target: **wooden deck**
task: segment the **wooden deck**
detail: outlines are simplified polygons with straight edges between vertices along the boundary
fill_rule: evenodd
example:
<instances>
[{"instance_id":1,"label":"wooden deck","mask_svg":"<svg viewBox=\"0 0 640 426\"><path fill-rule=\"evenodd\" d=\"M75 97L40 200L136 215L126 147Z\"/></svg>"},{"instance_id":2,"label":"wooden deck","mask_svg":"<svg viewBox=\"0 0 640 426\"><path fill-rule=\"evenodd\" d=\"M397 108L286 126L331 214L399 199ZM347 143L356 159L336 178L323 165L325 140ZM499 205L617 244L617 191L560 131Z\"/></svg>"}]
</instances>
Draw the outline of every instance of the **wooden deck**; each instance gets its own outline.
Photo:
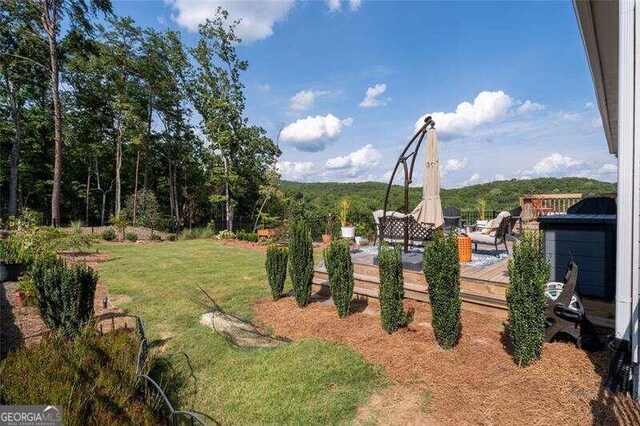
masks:
<instances>
[{"instance_id":1,"label":"wooden deck","mask_svg":"<svg viewBox=\"0 0 640 426\"><path fill-rule=\"evenodd\" d=\"M465 264L461 264L461 274L460 293L463 304L463 308L507 319L507 312L506 294L509 283L507 266L509 258L504 258L486 267L475 267ZM378 268L374 263L374 255L364 252L354 252L351 257L354 264L354 293L361 297L378 297L379 283L379 273ZM600 300L583 298L587 314L594 324L602 327L613 328L615 308L614 304ZM427 283L422 271L413 271L404 269L405 298L428 302L428 296ZM323 263L319 263L314 270L314 286L317 291L328 291L328 276Z\"/></svg>"}]
</instances>

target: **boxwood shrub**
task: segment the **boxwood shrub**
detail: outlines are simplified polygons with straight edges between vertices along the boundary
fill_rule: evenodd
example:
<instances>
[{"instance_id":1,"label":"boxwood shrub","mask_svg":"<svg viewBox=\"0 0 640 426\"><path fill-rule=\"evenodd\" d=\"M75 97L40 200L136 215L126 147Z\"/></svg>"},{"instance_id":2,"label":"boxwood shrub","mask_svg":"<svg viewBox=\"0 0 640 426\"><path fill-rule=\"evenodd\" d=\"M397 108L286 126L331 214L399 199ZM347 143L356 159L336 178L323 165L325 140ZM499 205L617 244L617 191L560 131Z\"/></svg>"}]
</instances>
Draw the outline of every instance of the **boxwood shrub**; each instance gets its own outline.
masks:
<instances>
[{"instance_id":1,"label":"boxwood shrub","mask_svg":"<svg viewBox=\"0 0 640 426\"><path fill-rule=\"evenodd\" d=\"M269 287L270 285L273 300L276 301L280 298L283 291L286 278L287 271L288 251L286 247L281 247L272 245L268 247L266 255L266 262L265 264Z\"/></svg>"},{"instance_id":2,"label":"boxwood shrub","mask_svg":"<svg viewBox=\"0 0 640 426\"><path fill-rule=\"evenodd\" d=\"M311 295L311 290L313 275L313 250L311 233L309 228L305 221L300 219L296 219L291 223L289 240L289 272L296 300L299 307L304 307L309 303Z\"/></svg>"},{"instance_id":3,"label":"boxwood shrub","mask_svg":"<svg viewBox=\"0 0 640 426\"><path fill-rule=\"evenodd\" d=\"M353 265L350 254L348 243L344 240L333 240L324 252L325 263L328 274L331 293L333 300L338 312L338 316L341 318L348 316L350 311L350 303L353 295L354 281Z\"/></svg>"},{"instance_id":4,"label":"boxwood shrub","mask_svg":"<svg viewBox=\"0 0 640 426\"><path fill-rule=\"evenodd\" d=\"M447 236L437 232L433 239L425 248L423 264L423 270L428 286L428 290L432 311L432 325L438 344L445 349L449 349L456 345L460 336L461 324L460 273L457 244L457 236L453 233Z\"/></svg>"},{"instance_id":5,"label":"boxwood shrub","mask_svg":"<svg viewBox=\"0 0 640 426\"><path fill-rule=\"evenodd\" d=\"M96 273L89 267L81 263L74 263L67 267L63 260L53 255L43 255L36 259L32 268L31 275L39 311L44 321L51 329L60 330L66 335L70 337L77 335L80 330L89 320L93 314L93 303L98 278Z\"/></svg>"},{"instance_id":6,"label":"boxwood shrub","mask_svg":"<svg viewBox=\"0 0 640 426\"><path fill-rule=\"evenodd\" d=\"M401 247L394 247L382 246L378 256L380 287L380 291L379 295L381 307L381 314L382 328L390 334L399 328L405 326L408 321L408 317L403 308L404 288Z\"/></svg>"},{"instance_id":7,"label":"boxwood shrub","mask_svg":"<svg viewBox=\"0 0 640 426\"><path fill-rule=\"evenodd\" d=\"M544 338L547 302L545 296L546 284L550 276L551 270L550 264L546 260L542 245L542 233L534 231L526 231L518 243L514 244L513 256L509 261L508 267L510 283L507 293L507 299L509 314L509 333L513 348L514 361L520 366L528 366L541 357Z\"/></svg>"}]
</instances>

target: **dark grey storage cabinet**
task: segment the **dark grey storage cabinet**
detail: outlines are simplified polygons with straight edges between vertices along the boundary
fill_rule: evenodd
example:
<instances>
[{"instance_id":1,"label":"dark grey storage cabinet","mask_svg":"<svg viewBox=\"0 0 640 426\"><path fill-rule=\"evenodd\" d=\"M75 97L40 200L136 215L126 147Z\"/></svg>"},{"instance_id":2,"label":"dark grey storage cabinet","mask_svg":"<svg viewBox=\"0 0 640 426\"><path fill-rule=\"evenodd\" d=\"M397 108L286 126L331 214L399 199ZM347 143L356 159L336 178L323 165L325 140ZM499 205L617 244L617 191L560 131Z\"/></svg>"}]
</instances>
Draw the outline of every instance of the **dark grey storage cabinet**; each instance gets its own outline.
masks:
<instances>
[{"instance_id":1,"label":"dark grey storage cabinet","mask_svg":"<svg viewBox=\"0 0 640 426\"><path fill-rule=\"evenodd\" d=\"M546 254L552 266L551 281L561 281L565 273L569 261L572 255L579 268L578 281L578 288L581 295L612 301L615 296L616 232L616 215L584 215L569 214L565 215L551 215L540 218L540 228L544 233L543 243Z\"/></svg>"}]
</instances>

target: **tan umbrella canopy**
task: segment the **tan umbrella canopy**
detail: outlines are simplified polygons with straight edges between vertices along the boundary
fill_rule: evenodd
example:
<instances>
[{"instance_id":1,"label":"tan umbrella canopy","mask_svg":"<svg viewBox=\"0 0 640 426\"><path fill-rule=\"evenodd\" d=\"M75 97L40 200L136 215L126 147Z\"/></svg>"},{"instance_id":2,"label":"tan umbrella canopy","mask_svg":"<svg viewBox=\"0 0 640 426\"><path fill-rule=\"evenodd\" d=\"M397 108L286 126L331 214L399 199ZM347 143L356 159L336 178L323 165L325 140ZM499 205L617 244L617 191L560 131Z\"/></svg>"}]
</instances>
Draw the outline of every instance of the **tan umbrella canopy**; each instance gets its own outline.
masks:
<instances>
[{"instance_id":1,"label":"tan umbrella canopy","mask_svg":"<svg viewBox=\"0 0 640 426\"><path fill-rule=\"evenodd\" d=\"M440 186L439 153L438 142L435 128L431 127L428 131L426 153L426 161L423 182L423 197L420 203L413 209L412 214L417 222L424 224L430 224L437 228L441 227L444 223L440 195Z\"/></svg>"}]
</instances>

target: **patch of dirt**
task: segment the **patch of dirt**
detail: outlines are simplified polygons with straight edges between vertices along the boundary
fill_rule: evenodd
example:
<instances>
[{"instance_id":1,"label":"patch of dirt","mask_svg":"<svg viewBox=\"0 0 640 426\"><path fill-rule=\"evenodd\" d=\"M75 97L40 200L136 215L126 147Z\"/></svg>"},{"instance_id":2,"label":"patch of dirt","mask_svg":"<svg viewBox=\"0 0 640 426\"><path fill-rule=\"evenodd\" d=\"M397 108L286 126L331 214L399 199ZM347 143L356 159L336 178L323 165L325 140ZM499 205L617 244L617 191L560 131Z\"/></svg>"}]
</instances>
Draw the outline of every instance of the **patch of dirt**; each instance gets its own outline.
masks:
<instances>
[{"instance_id":1,"label":"patch of dirt","mask_svg":"<svg viewBox=\"0 0 640 426\"><path fill-rule=\"evenodd\" d=\"M236 247L262 252L266 252L268 247L269 246L259 243L240 240L234 239L229 239L225 240L222 240L223 245L227 246Z\"/></svg>"},{"instance_id":2,"label":"patch of dirt","mask_svg":"<svg viewBox=\"0 0 640 426\"><path fill-rule=\"evenodd\" d=\"M83 262L89 266L95 269L99 264L105 262L109 260L109 254L102 252L83 252L75 253L62 251L64 252L58 252L58 255L67 261L76 262Z\"/></svg>"},{"instance_id":3,"label":"patch of dirt","mask_svg":"<svg viewBox=\"0 0 640 426\"><path fill-rule=\"evenodd\" d=\"M640 407L627 397L611 395L601 386L607 371L608 358L606 352L590 353L579 350L571 343L545 344L541 361L527 368L520 368L513 362L503 321L495 317L462 310L463 334L457 347L448 351L437 346L431 325L430 305L414 301L405 301L405 308L414 310L414 320L408 327L390 335L381 330L379 312L378 300L370 298L365 309L357 309L347 318L339 319L334 308L326 303L313 303L303 309L298 308L291 296L275 302L263 299L253 306L259 320L272 328L276 334L293 339L312 337L345 343L355 348L370 362L381 365L395 384L381 394L374 395L358 414L358 421L365 423L375 421L394 424L417 423L458 424L640 424ZM428 408L425 413L424 394L430 391Z\"/></svg>"}]
</instances>

